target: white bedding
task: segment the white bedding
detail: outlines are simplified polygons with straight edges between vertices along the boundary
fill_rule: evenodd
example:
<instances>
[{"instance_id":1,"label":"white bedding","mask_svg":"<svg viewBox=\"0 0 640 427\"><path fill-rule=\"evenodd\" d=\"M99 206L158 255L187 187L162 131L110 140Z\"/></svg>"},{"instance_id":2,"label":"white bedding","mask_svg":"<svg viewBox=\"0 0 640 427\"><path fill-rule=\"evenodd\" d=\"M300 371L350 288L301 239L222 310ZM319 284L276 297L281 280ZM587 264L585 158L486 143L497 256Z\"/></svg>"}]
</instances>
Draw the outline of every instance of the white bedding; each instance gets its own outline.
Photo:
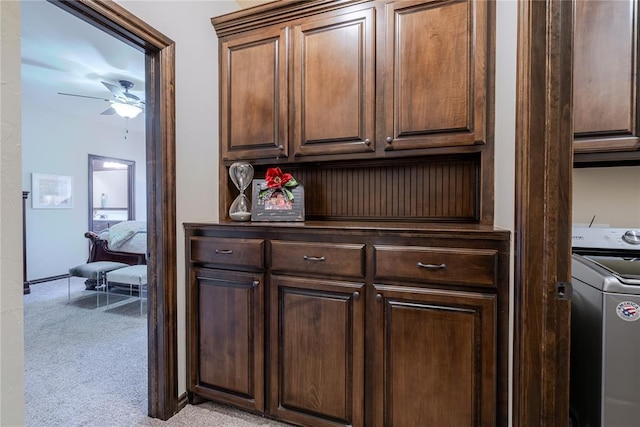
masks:
<instances>
[{"instance_id":1,"label":"white bedding","mask_svg":"<svg viewBox=\"0 0 640 427\"><path fill-rule=\"evenodd\" d=\"M122 252L139 253L146 254L147 250L147 241L146 222L142 221L123 221L101 232L98 237L107 241L109 249Z\"/></svg>"}]
</instances>

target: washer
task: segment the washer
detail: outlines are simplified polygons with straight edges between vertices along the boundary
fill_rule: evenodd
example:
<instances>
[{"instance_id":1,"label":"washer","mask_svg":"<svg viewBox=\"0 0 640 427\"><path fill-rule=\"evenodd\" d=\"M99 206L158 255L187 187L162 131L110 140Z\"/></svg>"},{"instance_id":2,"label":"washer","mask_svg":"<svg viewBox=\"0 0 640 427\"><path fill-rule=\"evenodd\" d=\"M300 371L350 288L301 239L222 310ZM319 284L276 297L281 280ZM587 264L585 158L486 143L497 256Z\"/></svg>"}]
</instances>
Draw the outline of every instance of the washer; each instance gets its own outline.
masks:
<instances>
[{"instance_id":1,"label":"washer","mask_svg":"<svg viewBox=\"0 0 640 427\"><path fill-rule=\"evenodd\" d=\"M627 427L640 426L640 231L632 229L574 227L572 238L572 285L570 394L572 425L582 427Z\"/></svg>"}]
</instances>

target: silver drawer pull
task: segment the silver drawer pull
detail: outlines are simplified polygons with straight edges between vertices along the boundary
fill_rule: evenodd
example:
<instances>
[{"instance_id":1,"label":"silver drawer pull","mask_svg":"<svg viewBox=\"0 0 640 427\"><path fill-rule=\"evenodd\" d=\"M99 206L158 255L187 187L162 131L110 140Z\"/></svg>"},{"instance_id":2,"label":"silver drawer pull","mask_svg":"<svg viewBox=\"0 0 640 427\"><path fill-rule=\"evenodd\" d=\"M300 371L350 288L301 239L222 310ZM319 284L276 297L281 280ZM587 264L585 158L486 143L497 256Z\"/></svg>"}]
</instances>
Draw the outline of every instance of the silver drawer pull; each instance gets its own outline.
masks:
<instances>
[{"instance_id":1,"label":"silver drawer pull","mask_svg":"<svg viewBox=\"0 0 640 427\"><path fill-rule=\"evenodd\" d=\"M304 260L309 261L325 261L326 259L324 256L318 257L303 255Z\"/></svg>"},{"instance_id":2,"label":"silver drawer pull","mask_svg":"<svg viewBox=\"0 0 640 427\"><path fill-rule=\"evenodd\" d=\"M446 268L446 264L444 263L438 265L434 264L423 264L422 262L418 262L417 265L419 268L434 269L442 269Z\"/></svg>"},{"instance_id":3,"label":"silver drawer pull","mask_svg":"<svg viewBox=\"0 0 640 427\"><path fill-rule=\"evenodd\" d=\"M233 254L233 250L224 249L220 250L216 249L215 253L220 254Z\"/></svg>"}]
</instances>

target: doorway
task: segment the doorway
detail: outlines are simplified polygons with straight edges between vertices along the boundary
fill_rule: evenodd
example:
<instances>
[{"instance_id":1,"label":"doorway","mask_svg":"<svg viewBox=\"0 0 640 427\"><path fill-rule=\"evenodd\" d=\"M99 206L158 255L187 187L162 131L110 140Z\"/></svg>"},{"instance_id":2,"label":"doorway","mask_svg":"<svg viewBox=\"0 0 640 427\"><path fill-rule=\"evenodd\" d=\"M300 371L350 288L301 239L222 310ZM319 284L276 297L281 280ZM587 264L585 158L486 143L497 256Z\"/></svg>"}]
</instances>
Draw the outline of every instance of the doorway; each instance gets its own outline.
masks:
<instances>
[{"instance_id":1,"label":"doorway","mask_svg":"<svg viewBox=\"0 0 640 427\"><path fill-rule=\"evenodd\" d=\"M175 80L175 49L173 41L113 2L49 0L51 3L133 47L145 54L145 125L147 185L147 207L148 253L153 254L148 263L148 309L147 314L148 336L148 416L166 420L178 411L177 359L176 290L177 285L176 258L175 160L175 102L173 89Z\"/></svg>"}]
</instances>

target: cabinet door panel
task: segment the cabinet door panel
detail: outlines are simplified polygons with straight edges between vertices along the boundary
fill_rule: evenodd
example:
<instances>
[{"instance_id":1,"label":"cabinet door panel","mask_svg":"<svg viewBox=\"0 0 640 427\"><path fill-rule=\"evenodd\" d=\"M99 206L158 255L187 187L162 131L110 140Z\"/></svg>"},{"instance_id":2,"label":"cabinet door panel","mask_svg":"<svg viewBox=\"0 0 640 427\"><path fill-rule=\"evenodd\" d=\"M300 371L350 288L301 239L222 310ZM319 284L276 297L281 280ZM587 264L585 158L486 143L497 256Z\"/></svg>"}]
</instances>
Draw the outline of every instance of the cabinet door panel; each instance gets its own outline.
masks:
<instances>
[{"instance_id":1,"label":"cabinet door panel","mask_svg":"<svg viewBox=\"0 0 640 427\"><path fill-rule=\"evenodd\" d=\"M287 48L286 43L286 29L276 28L268 28L257 33L224 41L221 45L220 59L221 134L222 155L224 160L268 158L287 154L288 133L287 110L288 75L286 65Z\"/></svg>"},{"instance_id":2,"label":"cabinet door panel","mask_svg":"<svg viewBox=\"0 0 640 427\"><path fill-rule=\"evenodd\" d=\"M191 344L192 358L197 358L191 366L197 366L198 370L191 372L190 381L192 389L203 396L238 405L251 409L264 410L263 378L264 374L263 363L263 286L262 275L229 272L217 270L197 269L192 271L191 281L197 300L191 301L197 310L192 320L195 324L193 330L198 331Z\"/></svg>"},{"instance_id":3,"label":"cabinet door panel","mask_svg":"<svg viewBox=\"0 0 640 427\"><path fill-rule=\"evenodd\" d=\"M360 297L364 284L303 279L273 275L271 282L271 410L273 414L285 420L306 425L363 425L364 298Z\"/></svg>"},{"instance_id":4,"label":"cabinet door panel","mask_svg":"<svg viewBox=\"0 0 640 427\"><path fill-rule=\"evenodd\" d=\"M574 89L573 113L574 117L575 152L593 152L640 149L637 127L637 36L637 0L612 1L577 0L575 6L574 65L573 69Z\"/></svg>"},{"instance_id":5,"label":"cabinet door panel","mask_svg":"<svg viewBox=\"0 0 640 427\"><path fill-rule=\"evenodd\" d=\"M375 402L374 409L375 425L411 426L415 425L460 426L495 425L495 393L496 335L495 324L496 299L495 295L376 285L373 304L375 313L375 349L374 354Z\"/></svg>"},{"instance_id":6,"label":"cabinet door panel","mask_svg":"<svg viewBox=\"0 0 640 427\"><path fill-rule=\"evenodd\" d=\"M485 143L487 42L487 2L414 1L389 3L386 10L385 99L387 149L407 149Z\"/></svg>"},{"instance_id":7,"label":"cabinet door panel","mask_svg":"<svg viewBox=\"0 0 640 427\"><path fill-rule=\"evenodd\" d=\"M310 22L296 26L293 31L294 85L294 107L295 113L294 140L294 155L311 155L373 151L375 99L374 83L373 8L352 13Z\"/></svg>"}]
</instances>

